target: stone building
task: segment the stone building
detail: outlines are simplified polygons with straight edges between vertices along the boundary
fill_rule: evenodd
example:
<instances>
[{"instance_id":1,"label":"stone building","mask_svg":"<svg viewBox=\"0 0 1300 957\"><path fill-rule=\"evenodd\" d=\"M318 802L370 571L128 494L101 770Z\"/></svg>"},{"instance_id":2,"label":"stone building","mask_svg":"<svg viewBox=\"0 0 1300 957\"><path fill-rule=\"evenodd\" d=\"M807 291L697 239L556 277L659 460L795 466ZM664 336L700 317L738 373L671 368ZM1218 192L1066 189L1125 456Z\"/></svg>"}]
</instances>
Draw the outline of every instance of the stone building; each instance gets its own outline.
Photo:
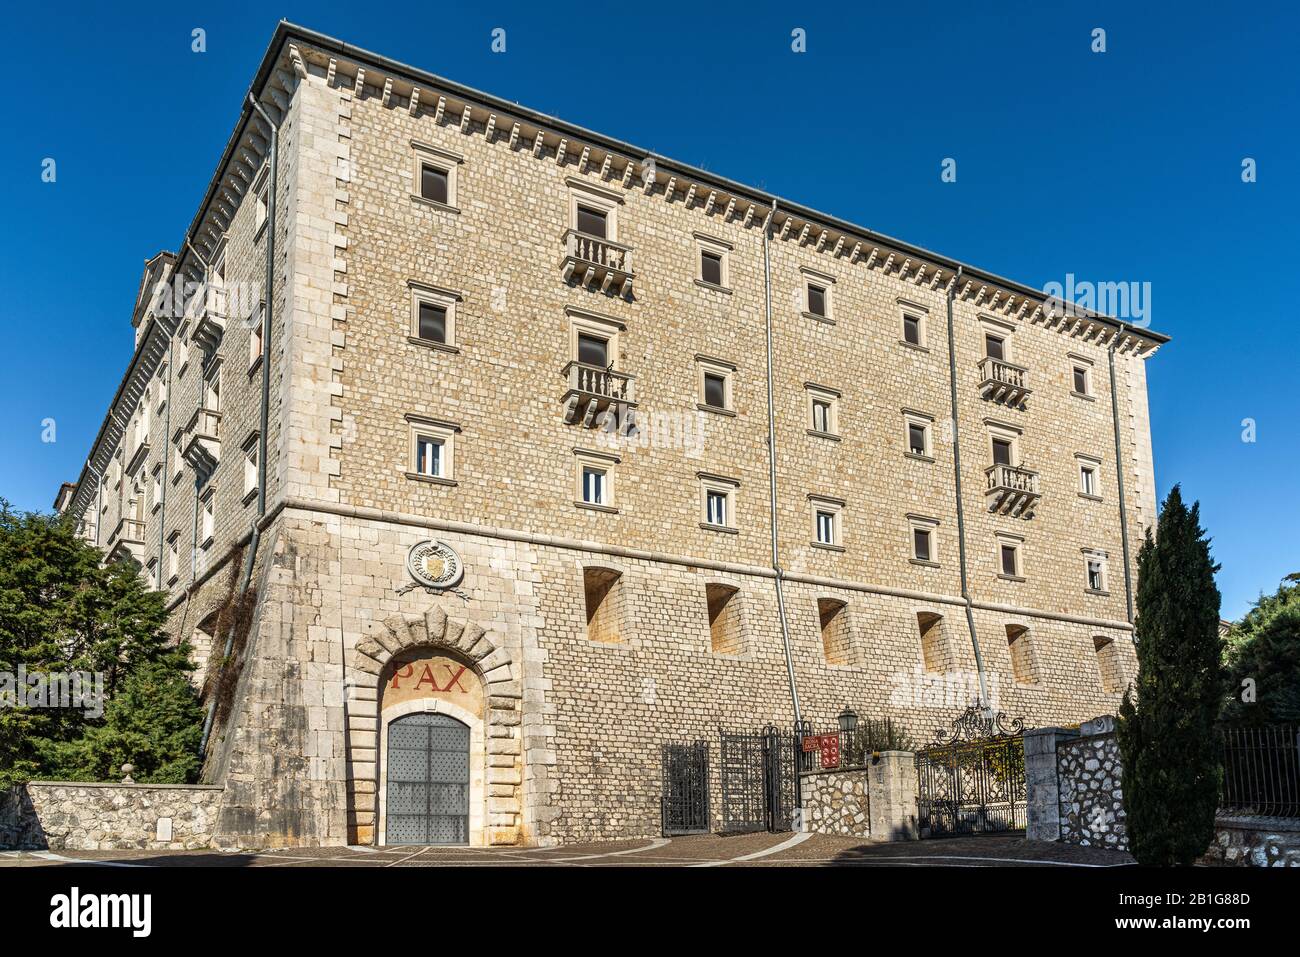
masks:
<instances>
[{"instance_id":1,"label":"stone building","mask_svg":"<svg viewBox=\"0 0 1300 957\"><path fill-rule=\"evenodd\" d=\"M148 260L132 316L137 346L79 479L58 501L108 553L134 561L169 597L175 636L192 641L211 715L204 781L223 785L217 839L260 845L408 842L538 843L659 833L660 745L801 717L824 730L847 702L864 716L894 717L922 740L980 693L1030 723L1067 723L1112 710L1135 664L1130 625L1134 553L1156 517L1144 363L1167 337L1048 300L1034 289L286 23L279 24L197 214L176 249Z\"/></svg>"}]
</instances>

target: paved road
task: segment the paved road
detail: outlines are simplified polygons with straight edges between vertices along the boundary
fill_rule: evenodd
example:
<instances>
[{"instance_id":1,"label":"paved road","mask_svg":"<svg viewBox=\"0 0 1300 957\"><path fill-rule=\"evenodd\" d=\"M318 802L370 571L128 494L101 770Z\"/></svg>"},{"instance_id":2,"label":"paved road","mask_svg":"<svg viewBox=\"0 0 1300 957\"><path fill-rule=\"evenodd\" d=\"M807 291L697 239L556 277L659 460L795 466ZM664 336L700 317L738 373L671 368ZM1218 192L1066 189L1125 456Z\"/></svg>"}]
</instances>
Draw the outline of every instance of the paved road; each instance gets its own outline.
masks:
<instances>
[{"instance_id":1,"label":"paved road","mask_svg":"<svg viewBox=\"0 0 1300 957\"><path fill-rule=\"evenodd\" d=\"M1132 864L1132 859L1123 852L1026 841L1021 834L987 835L903 843L865 843L856 839L818 835L765 833L730 837L707 835L568 845L557 848L514 849L510 848L389 847L385 848L299 848L246 852L180 851L94 851L0 852L0 867L65 865L73 863L120 867L184 866L265 867L430 867L550 866L555 867L627 866L673 867L690 866L782 866L979 867L1002 866L1108 867Z\"/></svg>"}]
</instances>

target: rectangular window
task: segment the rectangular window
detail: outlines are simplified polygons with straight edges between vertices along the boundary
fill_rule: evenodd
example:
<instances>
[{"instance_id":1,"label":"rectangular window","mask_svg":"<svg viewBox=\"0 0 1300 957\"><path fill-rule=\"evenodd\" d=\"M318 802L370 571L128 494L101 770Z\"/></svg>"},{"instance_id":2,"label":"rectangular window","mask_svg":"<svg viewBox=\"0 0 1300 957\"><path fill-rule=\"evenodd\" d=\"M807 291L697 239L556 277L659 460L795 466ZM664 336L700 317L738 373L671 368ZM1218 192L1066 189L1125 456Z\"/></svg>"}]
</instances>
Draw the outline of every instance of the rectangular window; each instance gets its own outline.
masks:
<instances>
[{"instance_id":1,"label":"rectangular window","mask_svg":"<svg viewBox=\"0 0 1300 957\"><path fill-rule=\"evenodd\" d=\"M911 454L924 457L927 453L927 438L928 426L911 422L908 426L908 447Z\"/></svg>"},{"instance_id":2,"label":"rectangular window","mask_svg":"<svg viewBox=\"0 0 1300 957\"><path fill-rule=\"evenodd\" d=\"M584 503L603 506L607 504L606 487L607 473L605 469L584 465L582 469L582 499Z\"/></svg>"},{"instance_id":3,"label":"rectangular window","mask_svg":"<svg viewBox=\"0 0 1300 957\"><path fill-rule=\"evenodd\" d=\"M812 315L825 318L827 314L827 291L825 287L812 283L807 283L807 309Z\"/></svg>"},{"instance_id":4,"label":"rectangular window","mask_svg":"<svg viewBox=\"0 0 1300 957\"><path fill-rule=\"evenodd\" d=\"M701 472L696 475L701 481L703 511L702 526L710 530L734 530L734 495L738 485L733 479Z\"/></svg>"},{"instance_id":5,"label":"rectangular window","mask_svg":"<svg viewBox=\"0 0 1300 957\"><path fill-rule=\"evenodd\" d=\"M704 372L704 404L716 408L723 409L727 408L727 378L723 375L710 372Z\"/></svg>"},{"instance_id":6,"label":"rectangular window","mask_svg":"<svg viewBox=\"0 0 1300 957\"><path fill-rule=\"evenodd\" d=\"M814 431L825 433L832 433L831 414L832 406L830 400L818 399L812 399L812 427Z\"/></svg>"},{"instance_id":7,"label":"rectangular window","mask_svg":"<svg viewBox=\"0 0 1300 957\"><path fill-rule=\"evenodd\" d=\"M1011 440L996 437L992 439L992 457L994 465L1002 465L1009 466L1013 465L1013 444Z\"/></svg>"},{"instance_id":8,"label":"rectangular window","mask_svg":"<svg viewBox=\"0 0 1300 957\"><path fill-rule=\"evenodd\" d=\"M840 500L812 495L808 495L812 510L813 528L813 545L842 551L842 527L844 503Z\"/></svg>"},{"instance_id":9,"label":"rectangular window","mask_svg":"<svg viewBox=\"0 0 1300 957\"><path fill-rule=\"evenodd\" d=\"M903 340L908 344L918 346L923 345L922 341L921 320L917 317L909 315L904 315L903 320Z\"/></svg>"},{"instance_id":10,"label":"rectangular window","mask_svg":"<svg viewBox=\"0 0 1300 957\"><path fill-rule=\"evenodd\" d=\"M594 366L604 369L610 367L609 356L609 340L586 332L579 332L577 336L578 362L587 365Z\"/></svg>"},{"instance_id":11,"label":"rectangular window","mask_svg":"<svg viewBox=\"0 0 1300 957\"><path fill-rule=\"evenodd\" d=\"M444 477L444 441L440 438L422 434L416 436L416 455L414 469L418 474L433 477Z\"/></svg>"},{"instance_id":12,"label":"rectangular window","mask_svg":"<svg viewBox=\"0 0 1300 957\"><path fill-rule=\"evenodd\" d=\"M606 211L594 207L579 203L576 212L576 227L578 231L587 235L603 239L607 239L608 223L608 215Z\"/></svg>"},{"instance_id":13,"label":"rectangular window","mask_svg":"<svg viewBox=\"0 0 1300 957\"><path fill-rule=\"evenodd\" d=\"M250 319L249 360L250 367L254 365L263 353L263 324L265 308L265 302L260 302Z\"/></svg>"},{"instance_id":14,"label":"rectangular window","mask_svg":"<svg viewBox=\"0 0 1300 957\"><path fill-rule=\"evenodd\" d=\"M1104 563L1100 558L1090 557L1087 561L1087 586L1090 591L1100 592L1105 590L1105 574Z\"/></svg>"},{"instance_id":15,"label":"rectangular window","mask_svg":"<svg viewBox=\"0 0 1300 957\"><path fill-rule=\"evenodd\" d=\"M418 338L441 343L446 343L447 321L447 310L444 306L421 300L418 304L417 331Z\"/></svg>"},{"instance_id":16,"label":"rectangular window","mask_svg":"<svg viewBox=\"0 0 1300 957\"><path fill-rule=\"evenodd\" d=\"M1087 496L1097 496L1096 467L1088 464L1080 464L1080 493Z\"/></svg>"},{"instance_id":17,"label":"rectangular window","mask_svg":"<svg viewBox=\"0 0 1300 957\"><path fill-rule=\"evenodd\" d=\"M212 543L214 535L215 519L214 505L215 495L215 490L209 490L202 500L201 507L200 548L208 548Z\"/></svg>"},{"instance_id":18,"label":"rectangular window","mask_svg":"<svg viewBox=\"0 0 1300 957\"><path fill-rule=\"evenodd\" d=\"M177 580L179 572L179 532L175 532L168 538L167 571L169 584Z\"/></svg>"},{"instance_id":19,"label":"rectangular window","mask_svg":"<svg viewBox=\"0 0 1300 957\"><path fill-rule=\"evenodd\" d=\"M1018 546L1004 542L1000 547L1000 561L1002 575L1010 577L1019 577L1019 571Z\"/></svg>"},{"instance_id":20,"label":"rectangular window","mask_svg":"<svg viewBox=\"0 0 1300 957\"><path fill-rule=\"evenodd\" d=\"M154 469L152 473L151 501L151 505L154 510L160 507L162 498L163 478L163 468L160 463Z\"/></svg>"},{"instance_id":21,"label":"rectangular window","mask_svg":"<svg viewBox=\"0 0 1300 957\"><path fill-rule=\"evenodd\" d=\"M724 527L728 525L728 512L727 505L728 495L721 491L709 490L706 494L706 520L708 524Z\"/></svg>"},{"instance_id":22,"label":"rectangular window","mask_svg":"<svg viewBox=\"0 0 1300 957\"><path fill-rule=\"evenodd\" d=\"M431 145L412 140L412 196L435 206L455 211L457 203L457 171L464 158L460 155Z\"/></svg>"},{"instance_id":23,"label":"rectangular window","mask_svg":"<svg viewBox=\"0 0 1300 957\"><path fill-rule=\"evenodd\" d=\"M245 445L243 450L244 458L244 495L247 500L258 488L258 467L259 437L255 434Z\"/></svg>"},{"instance_id":24,"label":"rectangular window","mask_svg":"<svg viewBox=\"0 0 1300 957\"><path fill-rule=\"evenodd\" d=\"M1075 365L1072 370L1073 378L1073 392L1078 395L1085 396L1091 395L1090 384L1090 371L1086 366L1080 365Z\"/></svg>"},{"instance_id":25,"label":"rectangular window","mask_svg":"<svg viewBox=\"0 0 1300 957\"><path fill-rule=\"evenodd\" d=\"M986 356L996 360L1005 360L1005 341L1002 337L991 334L985 334L985 340Z\"/></svg>"},{"instance_id":26,"label":"rectangular window","mask_svg":"<svg viewBox=\"0 0 1300 957\"><path fill-rule=\"evenodd\" d=\"M450 205L450 176L447 169L436 167L428 163L421 163L421 198L445 205Z\"/></svg>"},{"instance_id":27,"label":"rectangular window","mask_svg":"<svg viewBox=\"0 0 1300 957\"><path fill-rule=\"evenodd\" d=\"M938 561L936 531L939 523L935 519L917 515L907 515L909 529L911 558L912 562L927 565L937 565Z\"/></svg>"},{"instance_id":28,"label":"rectangular window","mask_svg":"<svg viewBox=\"0 0 1300 957\"><path fill-rule=\"evenodd\" d=\"M834 537L834 512L819 510L816 513L816 541L822 544L835 544Z\"/></svg>"},{"instance_id":29,"label":"rectangular window","mask_svg":"<svg viewBox=\"0 0 1300 957\"><path fill-rule=\"evenodd\" d=\"M913 528L913 556L917 561L932 561L932 534L930 529L919 528Z\"/></svg>"},{"instance_id":30,"label":"rectangular window","mask_svg":"<svg viewBox=\"0 0 1300 957\"><path fill-rule=\"evenodd\" d=\"M723 258L721 254L701 249L701 280L706 283L720 287L724 285L723 278Z\"/></svg>"},{"instance_id":31,"label":"rectangular window","mask_svg":"<svg viewBox=\"0 0 1300 957\"><path fill-rule=\"evenodd\" d=\"M459 429L459 425L408 415L406 419L409 425L408 478L432 480L440 484L454 484L455 436Z\"/></svg>"}]
</instances>

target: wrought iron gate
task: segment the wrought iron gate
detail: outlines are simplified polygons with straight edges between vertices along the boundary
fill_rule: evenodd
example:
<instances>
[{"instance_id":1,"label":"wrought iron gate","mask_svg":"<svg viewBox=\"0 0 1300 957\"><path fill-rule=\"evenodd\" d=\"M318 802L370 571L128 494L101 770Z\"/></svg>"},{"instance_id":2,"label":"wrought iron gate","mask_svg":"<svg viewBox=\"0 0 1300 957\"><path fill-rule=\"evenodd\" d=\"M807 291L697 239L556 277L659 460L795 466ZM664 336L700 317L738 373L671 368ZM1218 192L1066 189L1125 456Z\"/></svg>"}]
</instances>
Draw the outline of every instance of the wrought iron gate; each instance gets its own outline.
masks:
<instances>
[{"instance_id":1,"label":"wrought iron gate","mask_svg":"<svg viewBox=\"0 0 1300 957\"><path fill-rule=\"evenodd\" d=\"M709 826L709 746L707 741L698 740L690 744L668 744L663 746L662 757L663 776L661 804L662 834L666 836L708 832Z\"/></svg>"},{"instance_id":2,"label":"wrought iron gate","mask_svg":"<svg viewBox=\"0 0 1300 957\"><path fill-rule=\"evenodd\" d=\"M770 725L758 732L720 730L721 756L722 833L740 833L766 830L776 832L791 830L795 800L795 743L793 735Z\"/></svg>"},{"instance_id":3,"label":"wrought iron gate","mask_svg":"<svg viewBox=\"0 0 1300 957\"><path fill-rule=\"evenodd\" d=\"M916 753L918 824L922 837L1018 830L1026 827L1026 794L1022 719L1007 720L1003 713L990 714L973 705L954 721L949 731L940 731L934 744Z\"/></svg>"}]
</instances>

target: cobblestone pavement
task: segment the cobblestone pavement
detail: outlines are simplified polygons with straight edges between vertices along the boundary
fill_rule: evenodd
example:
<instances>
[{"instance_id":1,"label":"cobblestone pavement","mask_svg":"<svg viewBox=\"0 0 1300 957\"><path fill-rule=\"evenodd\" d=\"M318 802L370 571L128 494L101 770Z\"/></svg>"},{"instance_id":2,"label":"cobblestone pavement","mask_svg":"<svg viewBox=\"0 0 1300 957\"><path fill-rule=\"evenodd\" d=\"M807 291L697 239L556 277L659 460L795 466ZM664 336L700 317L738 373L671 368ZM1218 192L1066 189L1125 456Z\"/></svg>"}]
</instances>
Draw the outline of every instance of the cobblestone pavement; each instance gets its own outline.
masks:
<instances>
[{"instance_id":1,"label":"cobblestone pavement","mask_svg":"<svg viewBox=\"0 0 1300 957\"><path fill-rule=\"evenodd\" d=\"M1008 866L1111 867L1134 863L1128 854L1104 849L1025 841L1022 834L987 835L900 843L865 843L858 839L817 835L764 833L736 836L707 835L580 844L534 849L429 847L356 848L352 847L275 849L256 852L168 851L135 850L97 851L0 852L0 867L55 866L77 863L121 867L184 866L244 867L438 867L544 866L561 867L620 866L666 867L697 866L794 866L967 867Z\"/></svg>"}]
</instances>

